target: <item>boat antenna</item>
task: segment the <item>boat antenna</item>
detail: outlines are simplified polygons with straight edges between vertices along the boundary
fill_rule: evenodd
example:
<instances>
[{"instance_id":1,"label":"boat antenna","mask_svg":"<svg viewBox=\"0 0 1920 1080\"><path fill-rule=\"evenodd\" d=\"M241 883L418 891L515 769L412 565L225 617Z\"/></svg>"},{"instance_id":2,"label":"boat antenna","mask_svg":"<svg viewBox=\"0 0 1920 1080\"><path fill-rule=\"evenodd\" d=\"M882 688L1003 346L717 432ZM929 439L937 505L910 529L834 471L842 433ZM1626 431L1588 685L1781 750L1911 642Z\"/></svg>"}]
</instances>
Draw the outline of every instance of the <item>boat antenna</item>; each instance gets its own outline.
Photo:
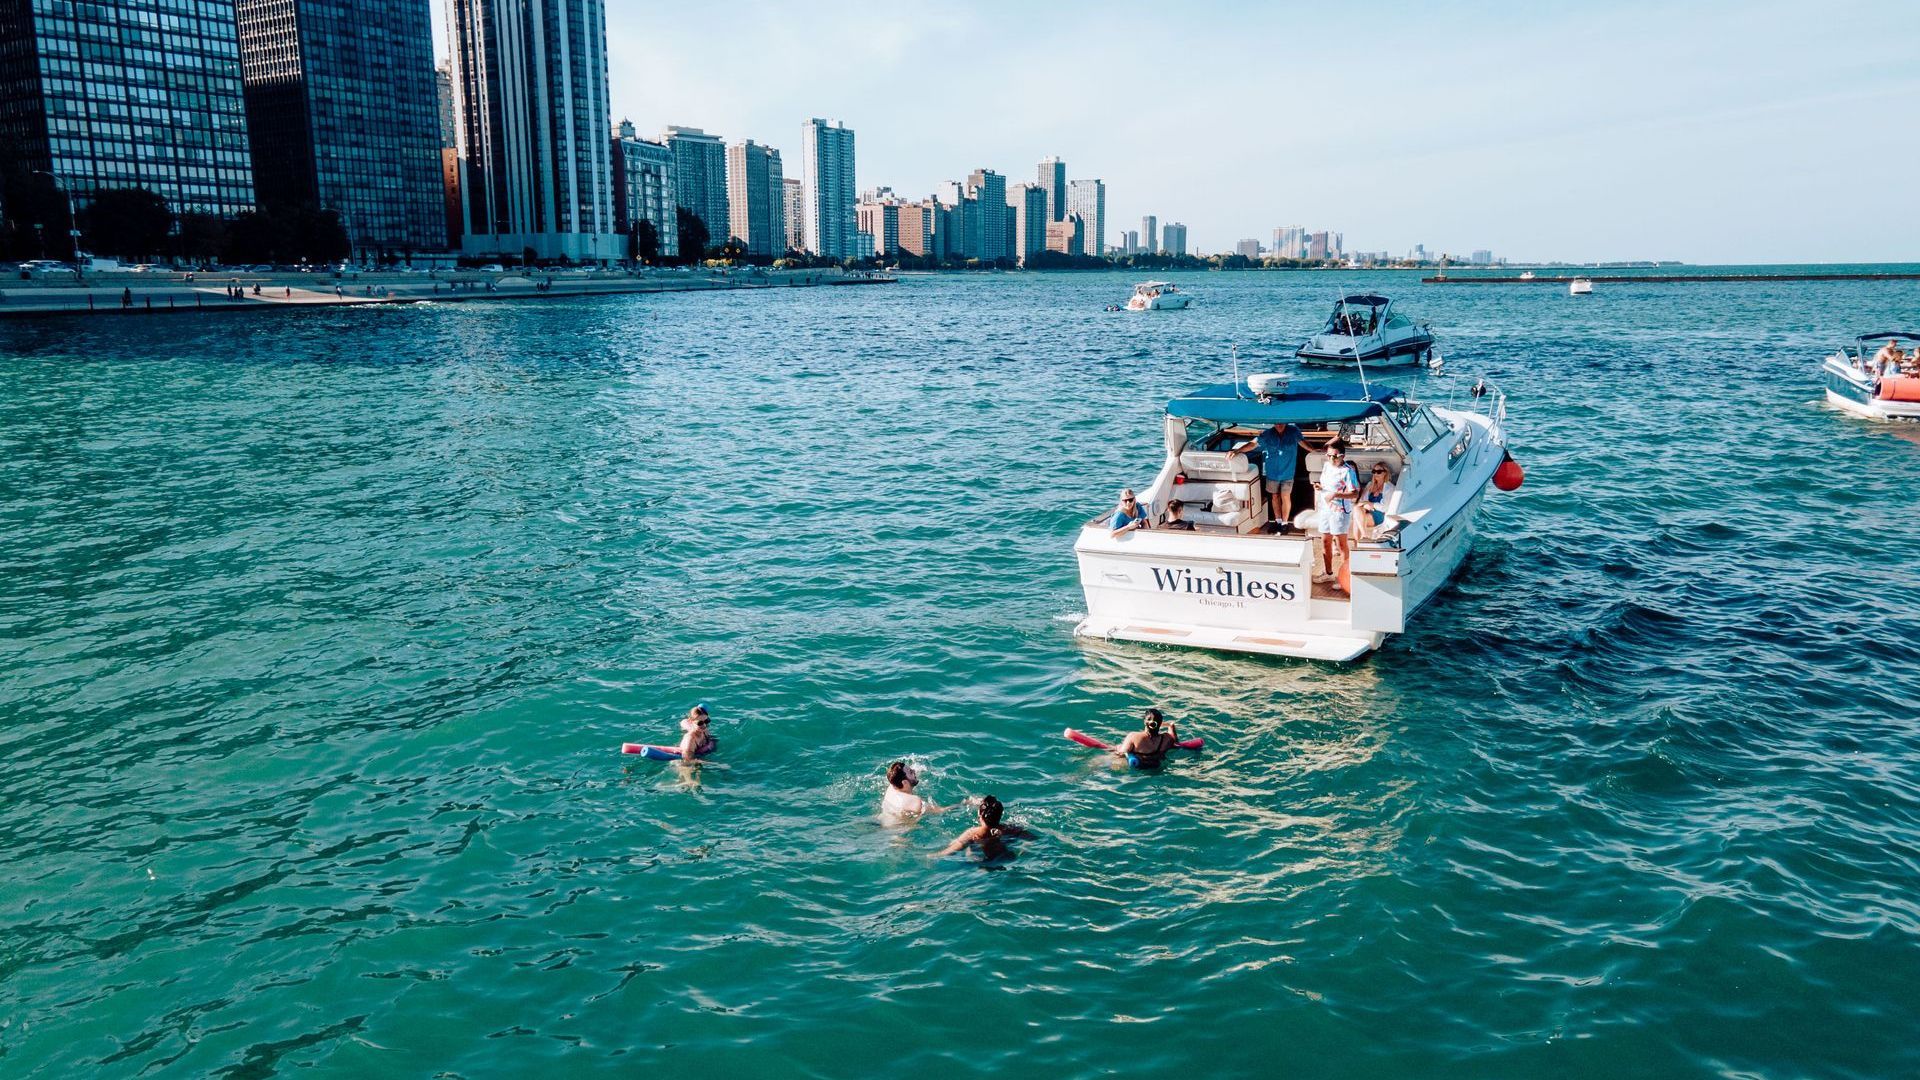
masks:
<instances>
[{"instance_id":1,"label":"boat antenna","mask_svg":"<svg viewBox=\"0 0 1920 1080\"><path fill-rule=\"evenodd\" d=\"M1362 356L1364 350L1356 339L1354 350L1354 357L1363 390L1363 398L1370 400L1370 390ZM1339 304L1344 315L1346 305L1344 292ZM1350 332L1356 328L1349 316L1346 326Z\"/></svg>"},{"instance_id":2,"label":"boat antenna","mask_svg":"<svg viewBox=\"0 0 1920 1080\"><path fill-rule=\"evenodd\" d=\"M1236 398L1240 398L1241 394L1240 389L1241 381L1237 347L1237 343L1233 343L1231 347L1235 393Z\"/></svg>"}]
</instances>

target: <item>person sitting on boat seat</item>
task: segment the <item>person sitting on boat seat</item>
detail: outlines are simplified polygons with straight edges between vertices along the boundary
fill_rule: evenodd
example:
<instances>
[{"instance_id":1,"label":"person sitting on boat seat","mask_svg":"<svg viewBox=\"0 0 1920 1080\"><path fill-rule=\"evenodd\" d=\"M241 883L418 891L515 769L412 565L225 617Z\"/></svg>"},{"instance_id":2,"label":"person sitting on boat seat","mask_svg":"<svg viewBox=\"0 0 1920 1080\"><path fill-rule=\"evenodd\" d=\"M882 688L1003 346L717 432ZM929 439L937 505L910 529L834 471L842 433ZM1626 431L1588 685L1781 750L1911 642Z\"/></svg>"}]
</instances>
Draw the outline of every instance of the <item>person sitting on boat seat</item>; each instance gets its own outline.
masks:
<instances>
[{"instance_id":1,"label":"person sitting on boat seat","mask_svg":"<svg viewBox=\"0 0 1920 1080\"><path fill-rule=\"evenodd\" d=\"M1115 537L1137 529L1145 530L1150 528L1149 516L1146 510L1139 505L1134 492L1130 487L1121 491L1119 503L1111 520L1111 534Z\"/></svg>"},{"instance_id":2,"label":"person sitting on boat seat","mask_svg":"<svg viewBox=\"0 0 1920 1080\"><path fill-rule=\"evenodd\" d=\"M1385 462L1377 462L1371 466L1369 481L1361 488L1358 500L1358 511L1355 516L1353 535L1355 540L1366 540L1374 538L1378 529L1385 524L1395 489L1392 471Z\"/></svg>"},{"instance_id":3,"label":"person sitting on boat seat","mask_svg":"<svg viewBox=\"0 0 1920 1080\"><path fill-rule=\"evenodd\" d=\"M1279 523L1277 531L1284 533L1291 530L1291 493L1301 439L1300 429L1289 423L1276 423L1252 439L1235 447L1229 452L1242 454L1256 446L1260 451L1263 487L1268 496L1272 521Z\"/></svg>"},{"instance_id":4,"label":"person sitting on boat seat","mask_svg":"<svg viewBox=\"0 0 1920 1080\"><path fill-rule=\"evenodd\" d=\"M1183 519L1182 514L1184 503L1178 499L1173 499L1168 502L1165 521L1160 527L1167 530L1188 531L1193 531L1195 527L1193 523Z\"/></svg>"}]
</instances>

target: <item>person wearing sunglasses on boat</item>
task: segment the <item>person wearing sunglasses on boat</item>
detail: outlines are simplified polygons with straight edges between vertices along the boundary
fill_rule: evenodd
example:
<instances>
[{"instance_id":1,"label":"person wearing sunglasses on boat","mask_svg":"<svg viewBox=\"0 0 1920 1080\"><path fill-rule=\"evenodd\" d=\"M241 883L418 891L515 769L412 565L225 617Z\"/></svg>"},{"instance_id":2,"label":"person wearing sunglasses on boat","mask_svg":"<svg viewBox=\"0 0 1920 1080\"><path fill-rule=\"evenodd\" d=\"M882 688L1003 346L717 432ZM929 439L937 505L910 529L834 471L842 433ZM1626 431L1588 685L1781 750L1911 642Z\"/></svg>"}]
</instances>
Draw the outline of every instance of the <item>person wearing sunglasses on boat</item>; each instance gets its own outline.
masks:
<instances>
[{"instance_id":1,"label":"person wearing sunglasses on boat","mask_svg":"<svg viewBox=\"0 0 1920 1080\"><path fill-rule=\"evenodd\" d=\"M1139 504L1133 490L1129 488L1121 492L1118 506L1111 520L1111 535L1118 536L1137 529L1145 530L1150 528L1149 516L1145 508Z\"/></svg>"},{"instance_id":2,"label":"person wearing sunglasses on boat","mask_svg":"<svg viewBox=\"0 0 1920 1080\"><path fill-rule=\"evenodd\" d=\"M1326 446L1326 460L1319 479L1320 494L1323 501L1319 524L1322 534L1322 548L1326 570L1313 578L1317 582L1326 583L1336 581L1334 550L1337 546L1341 555L1337 572L1338 588L1343 592L1350 592L1348 560L1354 505L1359 489L1358 475L1345 457L1346 445L1344 440L1336 437Z\"/></svg>"},{"instance_id":3,"label":"person wearing sunglasses on boat","mask_svg":"<svg viewBox=\"0 0 1920 1080\"><path fill-rule=\"evenodd\" d=\"M1371 468L1369 481L1360 491L1352 536L1356 541L1371 539L1374 530L1385 522L1384 508L1395 489L1391 469L1384 463L1375 463Z\"/></svg>"}]
</instances>

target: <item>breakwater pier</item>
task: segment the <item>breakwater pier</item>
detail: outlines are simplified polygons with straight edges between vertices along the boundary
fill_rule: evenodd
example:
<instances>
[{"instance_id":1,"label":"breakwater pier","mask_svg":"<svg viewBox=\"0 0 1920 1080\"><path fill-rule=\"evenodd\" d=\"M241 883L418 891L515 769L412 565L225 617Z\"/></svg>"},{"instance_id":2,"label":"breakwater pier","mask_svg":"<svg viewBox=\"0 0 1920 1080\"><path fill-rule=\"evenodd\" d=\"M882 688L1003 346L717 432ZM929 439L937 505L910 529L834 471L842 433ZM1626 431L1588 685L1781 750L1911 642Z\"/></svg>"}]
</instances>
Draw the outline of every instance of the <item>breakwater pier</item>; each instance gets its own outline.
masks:
<instances>
[{"instance_id":1,"label":"breakwater pier","mask_svg":"<svg viewBox=\"0 0 1920 1080\"><path fill-rule=\"evenodd\" d=\"M723 269L654 269L635 271L375 271L332 273L286 272L111 272L78 274L67 270L34 278L0 282L0 317L71 316L136 312L249 311L327 306L440 302L531 301L621 294L893 284L898 280L890 276L834 269L776 270L756 268Z\"/></svg>"}]
</instances>

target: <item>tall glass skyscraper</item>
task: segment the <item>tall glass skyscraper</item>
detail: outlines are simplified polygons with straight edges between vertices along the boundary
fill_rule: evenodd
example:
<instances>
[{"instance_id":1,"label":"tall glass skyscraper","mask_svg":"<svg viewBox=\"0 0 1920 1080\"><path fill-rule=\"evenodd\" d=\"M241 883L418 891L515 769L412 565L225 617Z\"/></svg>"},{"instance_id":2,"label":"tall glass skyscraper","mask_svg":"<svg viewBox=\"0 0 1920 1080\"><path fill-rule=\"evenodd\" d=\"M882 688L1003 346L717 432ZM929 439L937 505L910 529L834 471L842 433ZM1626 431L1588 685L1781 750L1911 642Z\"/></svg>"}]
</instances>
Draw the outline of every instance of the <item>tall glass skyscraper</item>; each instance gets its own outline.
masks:
<instances>
[{"instance_id":1,"label":"tall glass skyscraper","mask_svg":"<svg viewBox=\"0 0 1920 1080\"><path fill-rule=\"evenodd\" d=\"M698 217L707 230L710 246L718 248L732 235L726 169L726 147L721 139L698 128L669 126L660 140L672 150L676 203Z\"/></svg>"},{"instance_id":2,"label":"tall glass skyscraper","mask_svg":"<svg viewBox=\"0 0 1920 1080\"><path fill-rule=\"evenodd\" d=\"M449 0L448 17L465 222L463 250L470 255L518 258L530 250L533 258L604 262L625 257L625 241L616 231L613 203L604 0Z\"/></svg>"},{"instance_id":3,"label":"tall glass skyscraper","mask_svg":"<svg viewBox=\"0 0 1920 1080\"><path fill-rule=\"evenodd\" d=\"M1037 174L1038 183L1045 195L1046 211L1051 221L1062 221L1068 211L1066 167L1064 161L1056 157L1048 157L1039 163Z\"/></svg>"},{"instance_id":4,"label":"tall glass skyscraper","mask_svg":"<svg viewBox=\"0 0 1920 1080\"><path fill-rule=\"evenodd\" d=\"M865 257L873 251L862 251L857 240L855 152L855 132L840 122L814 118L803 124L801 180L805 188L807 250L829 258Z\"/></svg>"},{"instance_id":5,"label":"tall glass skyscraper","mask_svg":"<svg viewBox=\"0 0 1920 1080\"><path fill-rule=\"evenodd\" d=\"M439 143L438 101L428 0L237 0L239 37L256 192L263 207L314 206L339 213L356 254L444 250L448 243Z\"/></svg>"},{"instance_id":6,"label":"tall glass skyscraper","mask_svg":"<svg viewBox=\"0 0 1920 1080\"><path fill-rule=\"evenodd\" d=\"M1068 186L1068 211L1081 216L1084 231L1083 252L1091 257L1104 254L1105 200L1104 181L1097 179L1071 181Z\"/></svg>"},{"instance_id":7,"label":"tall glass skyscraper","mask_svg":"<svg viewBox=\"0 0 1920 1080\"><path fill-rule=\"evenodd\" d=\"M82 208L100 189L140 186L161 195L176 213L203 213L227 218L254 208L254 187L247 140L234 0L0 0L0 148L23 157L29 169L49 172Z\"/></svg>"}]
</instances>

